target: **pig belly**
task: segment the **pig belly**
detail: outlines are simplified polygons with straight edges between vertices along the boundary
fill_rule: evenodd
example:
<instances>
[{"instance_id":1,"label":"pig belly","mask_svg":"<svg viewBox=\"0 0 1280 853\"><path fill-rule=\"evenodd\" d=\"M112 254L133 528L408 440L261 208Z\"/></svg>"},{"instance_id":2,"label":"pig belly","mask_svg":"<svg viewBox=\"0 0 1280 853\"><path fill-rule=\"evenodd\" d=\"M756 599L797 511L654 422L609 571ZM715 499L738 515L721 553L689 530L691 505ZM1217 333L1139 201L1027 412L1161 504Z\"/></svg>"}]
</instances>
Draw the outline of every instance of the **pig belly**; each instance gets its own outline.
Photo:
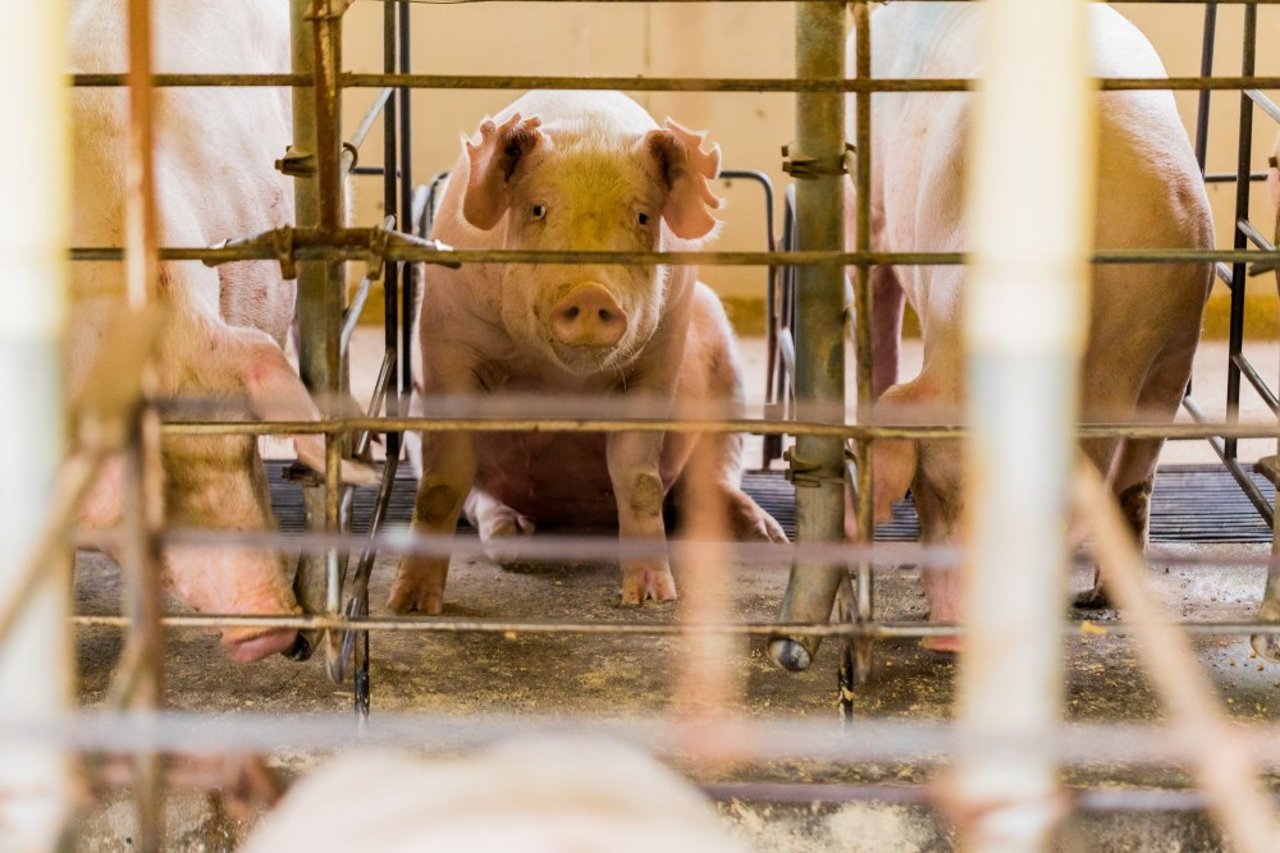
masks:
<instances>
[{"instance_id":1,"label":"pig belly","mask_svg":"<svg viewBox=\"0 0 1280 853\"><path fill-rule=\"evenodd\" d=\"M476 436L476 448L478 463L476 487L542 526L589 527L612 527L618 524L616 497L608 472L605 435L599 434L532 434L490 433ZM672 481L663 465L664 488L669 489Z\"/></svg>"}]
</instances>

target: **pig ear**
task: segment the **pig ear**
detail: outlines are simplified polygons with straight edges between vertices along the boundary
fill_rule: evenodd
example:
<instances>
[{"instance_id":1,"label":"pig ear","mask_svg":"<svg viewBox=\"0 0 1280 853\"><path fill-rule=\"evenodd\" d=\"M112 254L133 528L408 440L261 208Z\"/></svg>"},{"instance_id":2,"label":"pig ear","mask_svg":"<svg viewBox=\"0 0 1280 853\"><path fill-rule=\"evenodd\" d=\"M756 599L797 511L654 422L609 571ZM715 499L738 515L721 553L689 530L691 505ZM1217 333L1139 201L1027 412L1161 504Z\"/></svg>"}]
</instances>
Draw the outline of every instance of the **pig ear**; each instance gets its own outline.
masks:
<instances>
[{"instance_id":1,"label":"pig ear","mask_svg":"<svg viewBox=\"0 0 1280 853\"><path fill-rule=\"evenodd\" d=\"M518 113L499 126L491 119L486 119L479 128L479 140L465 140L465 148L469 161L469 174L463 202L463 214L467 221L476 228L487 230L494 228L510 207L512 190L531 154L543 141L539 118L522 119Z\"/></svg>"},{"instance_id":2,"label":"pig ear","mask_svg":"<svg viewBox=\"0 0 1280 853\"><path fill-rule=\"evenodd\" d=\"M242 375L251 409L259 418L300 421L320 420L320 414L301 380L286 360L283 352L272 342L263 341L245 348ZM296 436L294 442L299 459L314 470L323 472L325 468L325 437L319 433ZM355 485L369 485L379 482L378 474L367 465L343 459L340 468L340 476L343 482Z\"/></svg>"},{"instance_id":3,"label":"pig ear","mask_svg":"<svg viewBox=\"0 0 1280 853\"><path fill-rule=\"evenodd\" d=\"M707 152L701 149L706 134L693 133L668 117L665 129L649 131L641 142L641 153L648 158L667 192L662 215L671 231L681 239L696 240L708 236L718 223L710 211L720 207L720 200L712 193L709 181L717 176L720 166L720 148L714 144Z\"/></svg>"}]
</instances>

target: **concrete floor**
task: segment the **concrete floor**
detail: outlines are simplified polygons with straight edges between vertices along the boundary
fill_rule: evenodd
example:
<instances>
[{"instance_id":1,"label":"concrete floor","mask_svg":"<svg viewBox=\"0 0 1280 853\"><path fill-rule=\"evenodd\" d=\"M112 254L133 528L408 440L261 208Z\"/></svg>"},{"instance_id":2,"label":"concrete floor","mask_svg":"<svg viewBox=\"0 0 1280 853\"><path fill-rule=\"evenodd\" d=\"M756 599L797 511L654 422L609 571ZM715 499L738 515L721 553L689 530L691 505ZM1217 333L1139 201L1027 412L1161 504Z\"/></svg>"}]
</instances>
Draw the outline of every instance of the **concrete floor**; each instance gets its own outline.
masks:
<instances>
[{"instance_id":1,"label":"concrete floor","mask_svg":"<svg viewBox=\"0 0 1280 853\"><path fill-rule=\"evenodd\" d=\"M391 634L374 636L372 664L373 714L414 711L461 715L481 712L608 715L663 711L679 656L678 640L659 638ZM248 710L302 713L347 712L351 687L330 684L318 659L301 665L278 657L246 668L229 662L210 634L173 630L168 651L168 700L176 708L224 715ZM456 560L450 575L446 615L486 618L609 621L632 619L666 622L678 614L676 603L623 611L617 604L617 569L609 565L573 565L509 573L481 559ZM875 804L787 805L731 802L719 805L729 828L760 851L841 850L944 850L953 844L947 828L927 809ZM1075 721L1153 721L1161 716L1159 702L1146 682L1131 641L1111 636L1078 636L1067 639L1066 718ZM1213 569L1158 564L1150 574L1153 590L1171 613L1190 620L1238 620L1252 617L1263 583L1263 569L1230 563L1265 556L1267 546L1185 546L1178 555L1223 562ZM885 642L876 647L876 677L857 695L856 712L861 717L928 721L949 719L955 683L955 662L921 650L914 642ZM761 719L829 718L834 738L840 731L834 712L837 648L825 646L809 672L786 674L770 664L760 639L743 647L734 672L743 691L736 709ZM1057 844L1063 850L1215 849L1222 844L1205 818L1199 814L1105 815L1071 817ZM1197 651L1235 718L1274 722L1280 714L1280 668L1256 660L1244 638L1203 638L1196 641ZM170 803L172 850L231 850L249 824L231 819L202 796L178 795ZM828 781L903 784L930 779L931 767L885 763L851 766L787 763L735 770L731 778L785 781ZM122 641L116 629L77 630L80 700L89 707L101 705ZM744 620L773 620L786 581L785 567L741 566L735 571L734 616ZM77 849L126 850L131 846L131 811L121 795L107 795L86 813ZM120 572L102 556L83 552L77 559L76 602L79 613L118 612ZM917 570L884 568L876 581L877 612L887 619L921 619L926 613ZM1068 784L1178 784L1181 775L1092 765L1065 771ZM375 568L371 593L375 614L381 610L395 562L383 557ZM270 761L290 774L308 768L318 756L281 751ZM1207 371L1196 379L1197 396L1220 400L1221 381ZM759 376L763 347L751 340L743 348L748 371ZM1170 455L1177 461L1210 460L1186 444ZM1207 368L1226 363L1210 344L1201 357ZM1263 366L1277 364L1276 346L1256 356ZM377 352L377 337L362 335L360 347Z\"/></svg>"}]
</instances>

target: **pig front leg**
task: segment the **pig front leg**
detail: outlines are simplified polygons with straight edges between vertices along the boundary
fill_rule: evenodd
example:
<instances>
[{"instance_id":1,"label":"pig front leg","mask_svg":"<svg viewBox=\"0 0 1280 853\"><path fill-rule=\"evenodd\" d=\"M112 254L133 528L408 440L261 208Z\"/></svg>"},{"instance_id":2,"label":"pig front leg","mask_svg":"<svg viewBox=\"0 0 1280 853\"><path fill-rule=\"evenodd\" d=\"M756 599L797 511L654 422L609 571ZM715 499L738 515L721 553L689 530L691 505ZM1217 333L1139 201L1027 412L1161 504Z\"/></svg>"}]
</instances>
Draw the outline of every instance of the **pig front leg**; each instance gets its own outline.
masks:
<instances>
[{"instance_id":1,"label":"pig front leg","mask_svg":"<svg viewBox=\"0 0 1280 853\"><path fill-rule=\"evenodd\" d=\"M659 467L664 434L656 432L623 432L609 434L607 442L607 459L610 479L617 499L620 537L631 539L648 539L665 543L665 531L662 513L665 490ZM641 559L622 559L622 604L639 605L648 599L667 601L677 599L677 594L668 559L664 557L648 557Z\"/></svg>"},{"instance_id":2,"label":"pig front leg","mask_svg":"<svg viewBox=\"0 0 1280 853\"><path fill-rule=\"evenodd\" d=\"M476 476L476 460L473 437L469 434L457 432L423 433L421 447L423 469L415 503L412 529L416 534L451 535L455 532L458 519ZM439 556L408 555L401 559L388 599L388 608L399 613L416 611L429 615L442 613L444 592L450 559L448 555Z\"/></svg>"}]
</instances>

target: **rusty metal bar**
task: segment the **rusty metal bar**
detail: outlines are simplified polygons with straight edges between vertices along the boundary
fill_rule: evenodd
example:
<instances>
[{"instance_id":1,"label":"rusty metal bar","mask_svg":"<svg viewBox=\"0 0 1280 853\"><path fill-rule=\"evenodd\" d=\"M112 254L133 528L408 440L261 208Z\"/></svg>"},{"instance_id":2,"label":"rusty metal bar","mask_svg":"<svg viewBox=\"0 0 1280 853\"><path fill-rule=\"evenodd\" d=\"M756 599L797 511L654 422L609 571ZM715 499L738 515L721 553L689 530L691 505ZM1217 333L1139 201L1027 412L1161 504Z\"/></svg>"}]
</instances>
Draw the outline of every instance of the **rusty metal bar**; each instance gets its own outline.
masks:
<instances>
[{"instance_id":1,"label":"rusty metal bar","mask_svg":"<svg viewBox=\"0 0 1280 853\"><path fill-rule=\"evenodd\" d=\"M832 250L804 250L792 252L626 252L478 249L456 249L394 231L382 256L393 261L439 263L450 265L502 263L571 265L583 264L741 266L889 265L904 266L962 265L969 262L965 254L956 252L856 252ZM1145 250L1108 250L1092 253L1092 264L1124 264L1259 261L1280 261L1280 251L1149 249ZM369 245L376 228L346 228L335 234L321 235L310 229L292 230L293 254L299 261L333 260L366 260L373 254ZM213 265L236 260L277 260L278 250L273 238L255 238L250 242L214 247L161 247L160 260L197 260ZM120 261L125 253L121 247L74 247L68 251L72 261Z\"/></svg>"},{"instance_id":2,"label":"rusty metal bar","mask_svg":"<svg viewBox=\"0 0 1280 853\"><path fill-rule=\"evenodd\" d=\"M611 431L738 432L763 435L776 434L808 435L849 440L892 438L935 439L966 437L968 431L960 425L886 425L796 421L767 421L748 419L717 419L693 420L547 417L541 418L518 417L496 412L491 416L441 415L430 417L345 417L316 421L267 421L189 420L165 422L163 429L166 434L235 434L258 435L293 434L336 434L351 430L448 432L452 431L607 432ZM1193 423L1109 425L1082 425L1075 428L1075 437L1083 439L1108 437L1194 439L1226 436L1238 439L1276 438L1280 428L1275 423Z\"/></svg>"},{"instance_id":3,"label":"rusty metal bar","mask_svg":"<svg viewBox=\"0 0 1280 853\"><path fill-rule=\"evenodd\" d=\"M164 616L160 623L168 628L215 629L229 627L267 627L356 632L476 633L514 635L510 638L536 634L674 636L689 634L722 634L756 636L776 635L781 627L789 633L814 637L843 637L875 640L965 637L967 631L958 624L915 621L885 621L859 625L855 623L756 623L556 622L521 620L471 620L436 617L356 618L341 616L251 616L205 614ZM1219 636L1280 635L1280 623L1261 621L1235 621L1203 622L1171 621L1166 624L1196 636ZM1132 636L1137 629L1129 623L1081 621L1054 625L1054 637L1091 639ZM102 614L79 614L68 617L68 623L83 627L130 627L130 617Z\"/></svg>"},{"instance_id":4,"label":"rusty metal bar","mask_svg":"<svg viewBox=\"0 0 1280 853\"><path fill-rule=\"evenodd\" d=\"M873 402L871 326L873 313L871 282L872 266L863 262L857 266L853 305L857 379L857 421L861 424L870 423ZM872 105L870 92L856 95L855 189L856 209L855 249L860 252L871 252L870 226L871 212ZM853 468L857 478L847 480L847 487L853 489L859 543L868 544L874 540L872 458L875 451L869 438L856 441L857 457L863 463ZM869 560L855 563L853 617L860 625L874 622L874 578ZM841 676L846 691L867 682L872 665L872 644L868 641L850 643L846 648ZM872 53L870 11L866 3L858 3L854 9L856 36L856 75L863 79L872 78ZM852 714L851 693L843 693L841 699L846 717Z\"/></svg>"},{"instance_id":5,"label":"rusty metal bar","mask_svg":"<svg viewBox=\"0 0 1280 853\"><path fill-rule=\"evenodd\" d=\"M838 94L802 93L796 97L796 143L790 157L797 166L806 161L824 165L823 170L796 171L797 244L800 249L837 250L844 247L844 97ZM844 410L844 341L843 268L836 265L805 267L796 273L797 307L795 325L796 367L795 380L797 417L811 419L817 411ZM799 434L789 456L790 476L796 487L796 537L798 542L840 542L843 537L844 485L844 441L830 436ZM796 7L796 66L798 75L816 80L838 80L844 78L844 7L825 3L802 3ZM781 623L829 620L837 588L846 571L843 562L818 563L794 562L779 617ZM807 669L818 646L814 637L787 636L783 631L768 644L774 663L792 672Z\"/></svg>"},{"instance_id":6,"label":"rusty metal bar","mask_svg":"<svg viewBox=\"0 0 1280 853\"><path fill-rule=\"evenodd\" d=\"M341 88L467 89L472 90L549 89L593 90L770 93L938 92L970 90L973 81L967 78L851 79L780 78L592 77L557 75L464 75L393 73L347 73L339 75ZM1263 90L1280 88L1280 77L1247 75L1235 77L1096 78L1102 91L1162 90L1188 91L1219 90ZM314 79L310 73L295 71L291 74L229 74L195 73L155 75L156 87L309 87ZM124 85L124 74L71 74L73 87L114 87ZM787 0L787 2L814 2L818 5L837 5L831 0Z\"/></svg>"}]
</instances>

